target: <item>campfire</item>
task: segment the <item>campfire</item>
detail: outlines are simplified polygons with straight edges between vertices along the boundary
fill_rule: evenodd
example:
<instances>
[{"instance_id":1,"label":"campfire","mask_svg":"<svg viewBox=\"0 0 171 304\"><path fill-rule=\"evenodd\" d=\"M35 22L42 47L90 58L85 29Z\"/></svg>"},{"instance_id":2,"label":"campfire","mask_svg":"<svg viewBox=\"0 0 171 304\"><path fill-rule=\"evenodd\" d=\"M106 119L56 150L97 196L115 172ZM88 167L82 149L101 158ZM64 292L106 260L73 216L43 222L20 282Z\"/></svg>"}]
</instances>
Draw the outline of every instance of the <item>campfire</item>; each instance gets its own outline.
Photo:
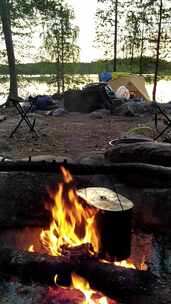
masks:
<instances>
[{"instance_id":1,"label":"campfire","mask_svg":"<svg viewBox=\"0 0 171 304\"><path fill-rule=\"evenodd\" d=\"M102 239L99 230L99 226L97 222L100 204L98 201L96 206L88 203L85 199L85 195L84 191L77 191L74 186L74 180L70 173L63 167L61 167L63 182L59 182L56 193L51 193L52 198L54 198L54 205L51 209L52 217L52 221L48 230L42 230L40 237L40 241L47 253L55 257L59 257L68 256L75 259L80 258L84 261L88 256L88 260L93 261L96 263L102 262L104 266L106 264L124 267L128 269L136 269L135 265L128 260L123 260L119 262L113 260L111 263L111 256L106 256L110 258L108 259L101 258ZM70 288L73 293L73 288L80 291L82 295L81 303L94 304L109 304L116 303L116 301L110 299L100 292L91 289L89 282L84 278L74 272L71 272ZM55 291L54 287L49 289L51 295L58 297L59 293ZM54 276L54 283L58 285L61 277L56 274ZM36 252L36 249L33 244L29 246L28 252ZM117 204L121 204L121 202L117 198ZM102 203L105 197L101 195ZM118 206L122 209L121 211L123 212L122 206ZM114 231L114 233L118 233L118 231ZM140 269L143 269L141 264ZM67 285L68 283L68 276L67 278ZM108 208L110 210L109 205Z\"/></svg>"},{"instance_id":2,"label":"campfire","mask_svg":"<svg viewBox=\"0 0 171 304\"><path fill-rule=\"evenodd\" d=\"M63 173L64 183L60 183L58 186L58 190L55 196L55 205L52 209L52 215L53 221L51 224L50 229L42 232L40 237L43 244L48 250L49 253L56 256L61 255L63 247L71 247L78 246L82 244L88 243L92 245L93 251L97 253L99 250L99 241L98 234L97 230L95 226L95 216L98 210L85 204L78 196L75 189L73 187L73 179L69 172L64 169L64 167L61 167L62 173Z\"/></svg>"},{"instance_id":3,"label":"campfire","mask_svg":"<svg viewBox=\"0 0 171 304\"><path fill-rule=\"evenodd\" d=\"M79 164L70 166L62 162L58 168L53 162L53 172L55 167L56 173L49 172L49 165L44 173L39 174L33 163L31 169L35 169L36 173L24 172L15 174L7 173L6 182L2 183L1 200L0 266L0 295L4 302L10 295L11 303L18 303L24 299L24 303L30 304L34 298L34 304L41 302L45 304L82 303L89 303L93 304L104 303L160 303L169 297L166 292L169 285L170 263L170 237L165 230L157 230L164 228L153 218L157 213L152 214L153 200L148 196L143 196L143 206L140 195L147 189L136 189L135 198L130 195L131 190L133 194L135 190L128 185L121 185L114 178L107 175L100 179L95 167L91 172L82 170ZM120 193L124 194L134 202L134 209L132 210L129 200L124 198ZM24 298L28 290L28 303ZM131 213L134 217L131 226ZM138 190L142 192L136 198ZM152 216L146 218L147 213ZM79 185L76 191L75 184ZM74 179L68 171L72 172ZM159 236L156 231L160 231Z\"/></svg>"}]
</instances>

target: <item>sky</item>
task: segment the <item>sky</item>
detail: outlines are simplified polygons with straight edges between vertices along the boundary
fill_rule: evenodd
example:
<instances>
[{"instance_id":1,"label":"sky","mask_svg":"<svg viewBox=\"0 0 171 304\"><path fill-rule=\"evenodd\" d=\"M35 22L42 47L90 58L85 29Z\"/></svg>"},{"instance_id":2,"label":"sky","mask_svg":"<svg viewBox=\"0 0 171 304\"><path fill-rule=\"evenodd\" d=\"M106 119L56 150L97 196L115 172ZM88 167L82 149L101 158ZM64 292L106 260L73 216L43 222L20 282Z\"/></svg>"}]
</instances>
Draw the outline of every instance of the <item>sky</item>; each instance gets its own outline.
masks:
<instances>
[{"instance_id":1,"label":"sky","mask_svg":"<svg viewBox=\"0 0 171 304\"><path fill-rule=\"evenodd\" d=\"M78 43L80 47L80 61L83 62L87 62L95 60L100 58L103 54L97 49L93 47L93 40L95 36L95 22L94 18L97 6L97 0L67 0L68 3L73 7L75 14L75 24L78 25L80 30Z\"/></svg>"}]
</instances>

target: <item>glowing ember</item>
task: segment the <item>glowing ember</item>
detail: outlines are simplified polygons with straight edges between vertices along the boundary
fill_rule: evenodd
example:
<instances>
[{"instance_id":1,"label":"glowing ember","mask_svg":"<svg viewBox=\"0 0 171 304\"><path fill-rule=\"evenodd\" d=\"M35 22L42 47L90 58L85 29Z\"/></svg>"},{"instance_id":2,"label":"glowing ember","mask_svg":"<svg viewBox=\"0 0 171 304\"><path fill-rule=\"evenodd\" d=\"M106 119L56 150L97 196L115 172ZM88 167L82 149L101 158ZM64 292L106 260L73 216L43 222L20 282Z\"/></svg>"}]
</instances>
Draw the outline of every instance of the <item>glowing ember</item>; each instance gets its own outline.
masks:
<instances>
[{"instance_id":1,"label":"glowing ember","mask_svg":"<svg viewBox=\"0 0 171 304\"><path fill-rule=\"evenodd\" d=\"M136 269L136 267L131 261L125 260L123 260L119 262L117 261L113 262L114 265L117 266L128 268L132 269ZM101 262L109 264L112 264L112 262L105 260L101 260Z\"/></svg>"},{"instance_id":2,"label":"glowing ember","mask_svg":"<svg viewBox=\"0 0 171 304\"><path fill-rule=\"evenodd\" d=\"M136 269L135 265L132 263L126 260L124 260L120 262L115 262L113 263L117 266L119 266L132 269Z\"/></svg>"},{"instance_id":3,"label":"glowing ember","mask_svg":"<svg viewBox=\"0 0 171 304\"><path fill-rule=\"evenodd\" d=\"M72 186L73 179L69 172L62 167L61 169L63 174L64 182L59 184L57 193L55 195L55 205L52 210L52 214L53 220L50 227L49 231L42 231L41 235L41 239L44 246L49 250L52 255L61 255L61 251L63 246L74 247L86 243L91 243L95 252L98 252L99 246L99 242L97 234L95 227L95 223L94 219L97 212L97 209L87 206L89 205L84 206L79 197L77 196L76 191Z\"/></svg>"},{"instance_id":4,"label":"glowing ember","mask_svg":"<svg viewBox=\"0 0 171 304\"><path fill-rule=\"evenodd\" d=\"M145 256L143 256L143 258L139 268L139 270L144 270L145 272L148 268L147 264L145 262Z\"/></svg>"},{"instance_id":5,"label":"glowing ember","mask_svg":"<svg viewBox=\"0 0 171 304\"><path fill-rule=\"evenodd\" d=\"M35 250L34 249L34 245L30 245L28 249L29 252L34 252Z\"/></svg>"}]
</instances>

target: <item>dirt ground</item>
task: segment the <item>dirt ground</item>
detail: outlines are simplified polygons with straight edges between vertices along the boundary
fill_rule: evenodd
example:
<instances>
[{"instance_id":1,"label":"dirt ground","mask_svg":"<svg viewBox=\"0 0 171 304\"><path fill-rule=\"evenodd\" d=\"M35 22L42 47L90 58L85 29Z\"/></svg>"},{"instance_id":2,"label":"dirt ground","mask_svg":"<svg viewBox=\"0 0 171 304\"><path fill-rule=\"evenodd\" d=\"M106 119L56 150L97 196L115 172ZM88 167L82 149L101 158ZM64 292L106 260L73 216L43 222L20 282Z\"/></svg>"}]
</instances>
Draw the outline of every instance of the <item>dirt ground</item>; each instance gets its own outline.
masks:
<instances>
[{"instance_id":1,"label":"dirt ground","mask_svg":"<svg viewBox=\"0 0 171 304\"><path fill-rule=\"evenodd\" d=\"M142 118L114 116L110 115L101 119L92 117L90 114L67 114L64 116L59 117L49 116L42 112L31 114L31 120L36 119L35 125L40 137L36 138L31 131L30 133L28 126L23 122L12 138L9 137L12 131L15 127L20 118L15 109L0 109L0 116L5 116L5 120L0 121L0 156L16 159L25 158L30 156L43 155L50 155L68 157L74 159L78 158L81 154L92 151L105 151L109 146L109 141L122 135L123 135L133 128L142 126L154 128L154 119L151 117Z\"/></svg>"}]
</instances>

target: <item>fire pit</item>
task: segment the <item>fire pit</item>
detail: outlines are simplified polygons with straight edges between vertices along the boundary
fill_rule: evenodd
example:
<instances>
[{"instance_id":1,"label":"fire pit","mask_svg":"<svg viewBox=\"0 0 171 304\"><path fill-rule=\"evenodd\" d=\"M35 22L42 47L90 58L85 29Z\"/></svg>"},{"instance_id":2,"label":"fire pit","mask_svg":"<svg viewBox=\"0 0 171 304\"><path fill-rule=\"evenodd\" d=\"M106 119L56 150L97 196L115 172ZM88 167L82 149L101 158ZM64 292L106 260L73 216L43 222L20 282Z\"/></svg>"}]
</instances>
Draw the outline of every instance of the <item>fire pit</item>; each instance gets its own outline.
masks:
<instances>
[{"instance_id":1,"label":"fire pit","mask_svg":"<svg viewBox=\"0 0 171 304\"><path fill-rule=\"evenodd\" d=\"M44 303L119 303L120 299L125 303L152 303L157 298L149 293L157 290L159 284L149 270L156 274L156 268L159 263L156 257L156 242L153 233L146 234L131 228L132 204L129 200L119 195L119 201L116 194L112 191L97 188L101 199L95 202L88 195L96 189L88 188L76 191L73 178L68 171L62 168L64 182L60 182L56 190L50 193L51 200L55 202L53 206L49 203L45 205L51 215L52 219L49 228L34 228L18 230L3 231L0 236L0 271L4 279L3 283L12 295L11 286L15 287L15 291L19 289L27 290L31 288L32 292L38 288L40 294L44 295ZM117 208L111 207L111 200L117 201ZM115 262L113 260L121 260L128 257L128 261ZM30 288L25 286L22 282L32 284ZM5 289L1 288L0 292L4 297ZM33 281L38 282L39 285L34 285ZM69 286L63 289L63 285ZM131 231L132 233L132 244L131 241Z\"/></svg>"}]
</instances>

